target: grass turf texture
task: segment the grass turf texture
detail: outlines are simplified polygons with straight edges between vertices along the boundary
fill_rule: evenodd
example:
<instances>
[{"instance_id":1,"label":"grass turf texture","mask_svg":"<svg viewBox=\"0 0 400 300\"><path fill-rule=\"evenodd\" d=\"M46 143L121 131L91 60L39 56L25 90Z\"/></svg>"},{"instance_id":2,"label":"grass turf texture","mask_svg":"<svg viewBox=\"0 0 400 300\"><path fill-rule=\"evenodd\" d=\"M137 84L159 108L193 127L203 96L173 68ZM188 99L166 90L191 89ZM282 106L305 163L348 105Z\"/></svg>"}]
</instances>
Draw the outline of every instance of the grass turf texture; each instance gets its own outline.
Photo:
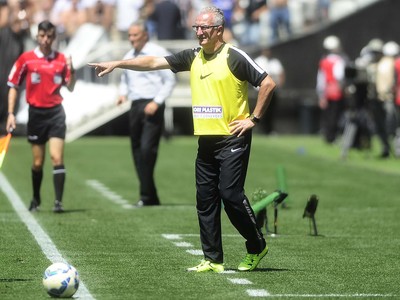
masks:
<instances>
[{"instance_id":1,"label":"grass turf texture","mask_svg":"<svg viewBox=\"0 0 400 300\"><path fill-rule=\"evenodd\" d=\"M266 237L270 250L255 272L227 274L195 274L185 272L186 268L198 264L201 258L187 253L185 247L176 247L175 242L192 243L194 249L200 249L197 219L195 208L194 163L197 146L195 137L177 137L161 143L156 178L162 206L131 210L111 201L87 184L87 180L96 180L131 203L137 202L137 183L129 151L128 138L84 138L66 145L67 177L64 204L67 213L59 215L51 211L54 201L50 163L47 158L44 174L41 211L33 215L64 257L77 268L81 278L92 295L97 299L251 299L245 289L265 290L272 295L289 295L281 298L293 299L295 295L331 295L324 298L347 298L368 299L377 294L400 297L398 274L400 263L398 251L400 244L399 199L400 160L377 160L379 146L369 154L352 150L346 161L340 160L340 147L325 145L319 137L284 136L280 137L255 136L246 185L247 196L261 187L271 193L277 187L276 170L279 165L285 168L289 194L288 208L279 211L278 237ZM42 274L50 263L26 227L20 220L3 193L0 190L0 299L48 299L40 281ZM13 138L2 171L27 206L31 196L30 173L31 156L29 146L24 138ZM245 253L243 239L236 233L223 211L222 215L226 269L235 269ZM301 218L308 198L314 192L320 199L316 214L319 237L310 236L309 220ZM233 284L228 278L246 278L252 285ZM162 234L182 234L182 240L176 241L165 239ZM272 209L268 211L270 223L273 219Z\"/></svg>"}]
</instances>

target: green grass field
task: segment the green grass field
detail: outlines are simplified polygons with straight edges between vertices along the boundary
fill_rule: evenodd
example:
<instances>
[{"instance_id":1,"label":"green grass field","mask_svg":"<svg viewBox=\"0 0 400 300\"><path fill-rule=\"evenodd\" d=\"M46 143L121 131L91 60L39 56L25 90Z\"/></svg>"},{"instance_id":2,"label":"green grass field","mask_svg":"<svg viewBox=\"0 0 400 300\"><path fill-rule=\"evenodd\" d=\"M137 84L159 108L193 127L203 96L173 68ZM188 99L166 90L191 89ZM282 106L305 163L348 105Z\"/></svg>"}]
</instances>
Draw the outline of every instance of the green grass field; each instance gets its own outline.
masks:
<instances>
[{"instance_id":1,"label":"green grass field","mask_svg":"<svg viewBox=\"0 0 400 300\"><path fill-rule=\"evenodd\" d=\"M226 274L196 274L185 272L186 268L196 264L201 260L197 218L195 209L194 162L197 146L195 137L175 137L161 143L156 178L162 206L137 209L126 209L126 203L134 203L138 200L137 183L130 155L128 138L87 137L66 145L67 180L64 201L65 213L60 215L52 213L53 193L50 161L47 157L42 193L41 212L31 214L26 210L31 196L30 173L31 157L29 145L24 138L13 138L0 175L0 299L49 299L41 284L42 274L52 259L58 259L59 255L77 268L84 285L74 297L85 299L248 299L258 298L279 299L337 299L367 299L400 298L399 276L400 264L400 198L400 159L378 160L379 147L375 144L372 153L351 151L346 161L341 160L339 146L328 146L317 136L255 136L246 187L248 197L259 188L272 192L278 187L276 172L282 166L286 173L289 196L287 208L279 210L278 237L267 236L270 252L254 272L244 273L233 272L245 253L244 241L233 228L223 211L223 234ZM316 194L320 199L316 215L319 236L310 235L310 221L301 217L310 194ZM35 227L31 233L32 219L49 236L51 245L35 240L42 232ZM272 209L268 209L268 216L272 221ZM10 195L8 183L16 194ZM18 206L18 198L24 203Z\"/></svg>"}]
</instances>

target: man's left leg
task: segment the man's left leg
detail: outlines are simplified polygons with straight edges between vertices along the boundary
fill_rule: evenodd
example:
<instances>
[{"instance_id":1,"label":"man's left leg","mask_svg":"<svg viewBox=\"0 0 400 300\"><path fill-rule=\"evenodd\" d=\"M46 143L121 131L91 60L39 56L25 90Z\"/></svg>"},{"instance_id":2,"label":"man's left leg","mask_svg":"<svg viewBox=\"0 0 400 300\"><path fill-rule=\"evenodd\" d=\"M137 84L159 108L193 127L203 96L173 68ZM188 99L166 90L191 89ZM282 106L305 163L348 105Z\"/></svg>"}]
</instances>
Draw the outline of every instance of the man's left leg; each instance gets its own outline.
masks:
<instances>
[{"instance_id":1,"label":"man's left leg","mask_svg":"<svg viewBox=\"0 0 400 300\"><path fill-rule=\"evenodd\" d=\"M225 148L220 154L221 163L220 184L220 191L224 204L225 210L231 222L234 226L245 239L246 243L247 254L245 258L239 266L239 271L252 270L257 267L260 260L265 256L268 251L265 240L261 231L258 227L256 222L256 218L248 199L244 193L244 186L248 164L251 145L251 134L249 133L242 137L230 137Z\"/></svg>"},{"instance_id":2,"label":"man's left leg","mask_svg":"<svg viewBox=\"0 0 400 300\"><path fill-rule=\"evenodd\" d=\"M55 194L55 202L54 206L53 211L58 213L64 211L62 204L63 195L66 176L66 170L64 164L63 158L64 154L64 140L60 138L49 138L49 149L52 162L53 166L53 182Z\"/></svg>"},{"instance_id":3,"label":"man's left leg","mask_svg":"<svg viewBox=\"0 0 400 300\"><path fill-rule=\"evenodd\" d=\"M161 105L154 116L146 116L143 127L143 130L141 138L141 146L140 148L142 161L141 166L141 201L150 205L159 205L160 203L154 179L154 173L158 152L159 145L163 129L164 119L164 105Z\"/></svg>"}]
</instances>

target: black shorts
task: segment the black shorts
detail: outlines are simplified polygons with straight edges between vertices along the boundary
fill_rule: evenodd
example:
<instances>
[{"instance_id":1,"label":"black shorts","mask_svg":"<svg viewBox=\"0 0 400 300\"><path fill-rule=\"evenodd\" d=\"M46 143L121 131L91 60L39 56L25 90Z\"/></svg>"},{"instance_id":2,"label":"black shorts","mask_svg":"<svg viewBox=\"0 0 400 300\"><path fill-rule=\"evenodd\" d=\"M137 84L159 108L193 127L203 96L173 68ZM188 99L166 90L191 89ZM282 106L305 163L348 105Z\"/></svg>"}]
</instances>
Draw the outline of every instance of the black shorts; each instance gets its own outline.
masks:
<instances>
[{"instance_id":1,"label":"black shorts","mask_svg":"<svg viewBox=\"0 0 400 300\"><path fill-rule=\"evenodd\" d=\"M27 134L28 142L34 144L45 144L50 138L54 137L58 138L65 139L66 133L66 117L64 109L61 104L51 108L38 108L31 106L29 108L29 117L27 127Z\"/></svg>"}]
</instances>

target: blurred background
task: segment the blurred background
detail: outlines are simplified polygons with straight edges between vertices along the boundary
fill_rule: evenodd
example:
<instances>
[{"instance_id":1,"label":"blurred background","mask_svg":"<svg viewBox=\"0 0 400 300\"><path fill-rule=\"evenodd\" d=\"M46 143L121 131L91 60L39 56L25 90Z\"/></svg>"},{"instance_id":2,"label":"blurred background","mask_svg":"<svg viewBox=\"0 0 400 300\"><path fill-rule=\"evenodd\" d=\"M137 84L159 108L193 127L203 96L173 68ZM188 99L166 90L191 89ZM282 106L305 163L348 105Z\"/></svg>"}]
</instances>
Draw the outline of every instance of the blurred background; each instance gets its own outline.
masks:
<instances>
[{"instance_id":1,"label":"blurred background","mask_svg":"<svg viewBox=\"0 0 400 300\"><path fill-rule=\"evenodd\" d=\"M127 38L127 27L137 19L145 19L151 34L151 40L174 52L199 45L191 28L198 10L210 4L223 8L227 20L226 41L239 46L251 56L274 64L265 66L271 77L276 69L279 86L276 94L280 96L275 102L268 118L256 130L262 134L321 134L321 114L316 89L319 60L327 53L323 42L329 35L339 38L342 53L346 55L348 65L356 72L359 67L356 63L371 40L378 39L384 43L391 41L397 42L400 36L400 28L397 15L400 10L400 1L392 0L229 0L221 1L197 0L0 0L0 78L1 82L0 121L3 130L7 113L7 77L13 63L20 53L34 48L37 24L46 18L57 26L58 38L55 49L72 56L78 80L74 92L62 91L68 126L67 141L72 141L84 135L127 135L129 102L126 106L116 106L120 76L118 70L103 78L97 78L92 69L85 65L89 62L119 59L132 47ZM165 124L167 136L192 134L191 102L188 72L178 74L178 83L172 95L167 101ZM27 108L22 90L17 114L18 130L16 134L24 135L27 118ZM258 91L250 86L249 92L253 106Z\"/></svg>"}]
</instances>

